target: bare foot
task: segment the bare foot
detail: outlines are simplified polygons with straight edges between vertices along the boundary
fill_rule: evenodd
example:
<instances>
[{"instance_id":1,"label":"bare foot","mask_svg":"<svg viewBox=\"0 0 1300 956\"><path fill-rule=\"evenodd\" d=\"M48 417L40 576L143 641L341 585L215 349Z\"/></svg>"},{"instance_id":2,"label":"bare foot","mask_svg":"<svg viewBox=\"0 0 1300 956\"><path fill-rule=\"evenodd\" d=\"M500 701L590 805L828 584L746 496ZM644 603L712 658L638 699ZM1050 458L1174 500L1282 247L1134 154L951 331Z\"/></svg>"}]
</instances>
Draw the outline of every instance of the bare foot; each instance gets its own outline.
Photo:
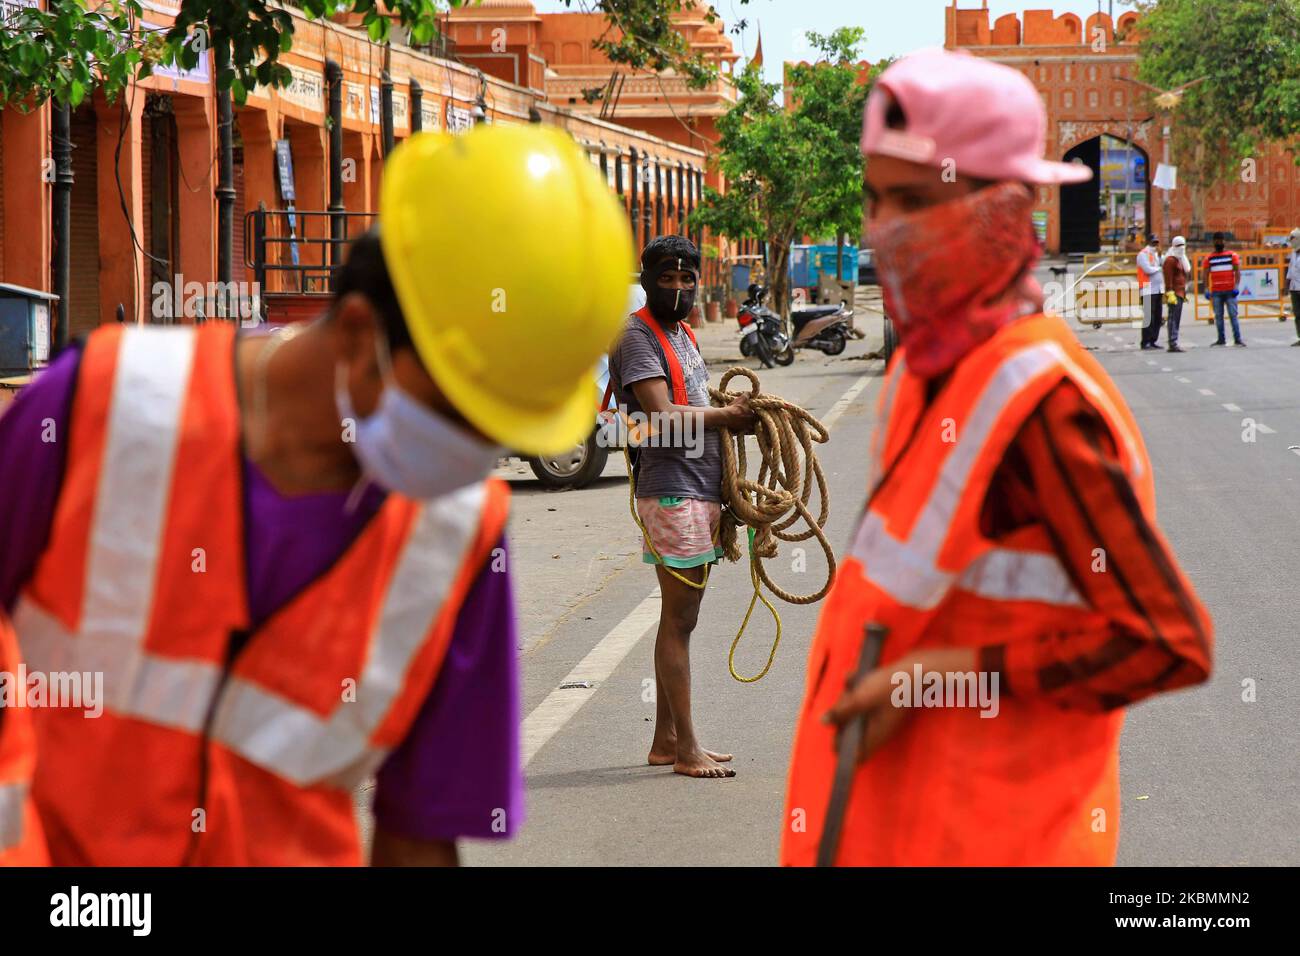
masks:
<instances>
[{"instance_id":1,"label":"bare foot","mask_svg":"<svg viewBox=\"0 0 1300 956\"><path fill-rule=\"evenodd\" d=\"M737 772L733 769L725 767L711 759L701 750L693 754L681 755L672 766L675 773L697 778L715 778L734 777Z\"/></svg>"},{"instance_id":2,"label":"bare foot","mask_svg":"<svg viewBox=\"0 0 1300 956\"><path fill-rule=\"evenodd\" d=\"M664 747L653 745L647 759L648 765L667 765L676 763L677 755L675 743ZM733 755L728 753L719 753L706 749L701 749L704 756L713 761L721 763L733 760Z\"/></svg>"}]
</instances>

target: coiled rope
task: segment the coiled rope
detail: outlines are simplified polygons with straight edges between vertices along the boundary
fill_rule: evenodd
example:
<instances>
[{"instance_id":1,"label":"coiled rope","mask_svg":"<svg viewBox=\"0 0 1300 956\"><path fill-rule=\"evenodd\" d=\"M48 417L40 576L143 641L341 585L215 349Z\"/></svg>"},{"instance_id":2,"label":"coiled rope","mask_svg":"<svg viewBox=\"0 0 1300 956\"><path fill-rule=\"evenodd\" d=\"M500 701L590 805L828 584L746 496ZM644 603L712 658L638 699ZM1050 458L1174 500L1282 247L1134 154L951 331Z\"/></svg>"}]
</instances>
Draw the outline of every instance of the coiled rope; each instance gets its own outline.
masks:
<instances>
[{"instance_id":1,"label":"coiled rope","mask_svg":"<svg viewBox=\"0 0 1300 956\"><path fill-rule=\"evenodd\" d=\"M749 405L756 417L753 433L757 441L760 462L756 479L747 479L746 434L721 428L723 510L717 540L727 560L736 562L741 556L738 528L746 527L753 595L728 654L729 672L737 682L756 683L770 671L781 638L782 624L778 611L762 592L762 584L784 602L797 605L813 604L827 594L834 579L836 564L833 550L823 531L830 509L827 482L812 444L828 442L829 431L808 411L775 395L761 393L758 376L746 368L734 367L723 374L719 388L708 389L712 406L725 407L741 394L726 391L727 384L738 375L750 379ZM804 595L793 594L772 581L763 562L778 555L778 541L797 542L816 537L827 559L826 579L818 590ZM757 675L746 678L735 671L734 655L758 601L771 612L777 629L766 663ZM636 510L635 480L628 450L624 448L629 477L629 508L653 556L675 579L701 591L708 585L709 565L701 582L692 581L662 562ZM815 486L819 501L816 518L808 505ZM798 533L790 530L800 519L808 526Z\"/></svg>"}]
</instances>

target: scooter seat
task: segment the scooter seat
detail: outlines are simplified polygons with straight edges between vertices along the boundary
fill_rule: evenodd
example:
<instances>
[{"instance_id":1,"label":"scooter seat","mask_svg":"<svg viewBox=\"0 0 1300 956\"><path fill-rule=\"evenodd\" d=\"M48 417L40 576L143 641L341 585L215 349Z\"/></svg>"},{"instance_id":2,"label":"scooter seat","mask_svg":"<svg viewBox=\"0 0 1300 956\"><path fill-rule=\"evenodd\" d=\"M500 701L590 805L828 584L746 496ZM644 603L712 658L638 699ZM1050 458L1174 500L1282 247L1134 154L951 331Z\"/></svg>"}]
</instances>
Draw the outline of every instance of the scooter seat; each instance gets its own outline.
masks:
<instances>
[{"instance_id":1,"label":"scooter seat","mask_svg":"<svg viewBox=\"0 0 1300 956\"><path fill-rule=\"evenodd\" d=\"M791 313L792 320L807 321L823 317L834 314L840 310L840 306L832 305L826 305L794 310Z\"/></svg>"}]
</instances>

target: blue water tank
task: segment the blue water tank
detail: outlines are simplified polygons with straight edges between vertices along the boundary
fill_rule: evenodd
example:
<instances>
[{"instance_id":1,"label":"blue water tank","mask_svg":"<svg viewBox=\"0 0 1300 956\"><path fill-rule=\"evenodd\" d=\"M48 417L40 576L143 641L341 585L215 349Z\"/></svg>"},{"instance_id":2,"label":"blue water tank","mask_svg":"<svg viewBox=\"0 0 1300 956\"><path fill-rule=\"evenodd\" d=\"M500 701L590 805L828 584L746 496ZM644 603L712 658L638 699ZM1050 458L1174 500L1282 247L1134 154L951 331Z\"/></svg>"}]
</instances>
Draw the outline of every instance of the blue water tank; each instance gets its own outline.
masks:
<instances>
[{"instance_id":1,"label":"blue water tank","mask_svg":"<svg viewBox=\"0 0 1300 956\"><path fill-rule=\"evenodd\" d=\"M58 297L42 291L14 285L0 283L0 377L24 375L49 361L51 342L51 318L52 304L58 302Z\"/></svg>"}]
</instances>

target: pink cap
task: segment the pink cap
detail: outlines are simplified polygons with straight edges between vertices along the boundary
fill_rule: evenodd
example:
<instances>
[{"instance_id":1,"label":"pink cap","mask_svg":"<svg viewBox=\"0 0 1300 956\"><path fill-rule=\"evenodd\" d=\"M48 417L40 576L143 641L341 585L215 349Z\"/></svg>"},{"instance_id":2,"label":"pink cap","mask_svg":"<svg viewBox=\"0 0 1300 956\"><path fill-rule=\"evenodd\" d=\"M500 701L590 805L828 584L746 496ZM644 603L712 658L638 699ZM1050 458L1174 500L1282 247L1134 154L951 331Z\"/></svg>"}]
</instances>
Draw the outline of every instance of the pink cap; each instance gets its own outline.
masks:
<instances>
[{"instance_id":1,"label":"pink cap","mask_svg":"<svg viewBox=\"0 0 1300 956\"><path fill-rule=\"evenodd\" d=\"M994 181L1016 180L1033 184L1077 183L1092 179L1093 172L1087 165L1044 160L1046 117L1042 99L1030 80L1017 70L961 51L930 49L908 55L885 70L878 79L865 108L861 148L864 154L885 155L939 168L951 159L957 173ZM897 130L885 126L889 100L889 92L903 112L905 126Z\"/></svg>"}]
</instances>

